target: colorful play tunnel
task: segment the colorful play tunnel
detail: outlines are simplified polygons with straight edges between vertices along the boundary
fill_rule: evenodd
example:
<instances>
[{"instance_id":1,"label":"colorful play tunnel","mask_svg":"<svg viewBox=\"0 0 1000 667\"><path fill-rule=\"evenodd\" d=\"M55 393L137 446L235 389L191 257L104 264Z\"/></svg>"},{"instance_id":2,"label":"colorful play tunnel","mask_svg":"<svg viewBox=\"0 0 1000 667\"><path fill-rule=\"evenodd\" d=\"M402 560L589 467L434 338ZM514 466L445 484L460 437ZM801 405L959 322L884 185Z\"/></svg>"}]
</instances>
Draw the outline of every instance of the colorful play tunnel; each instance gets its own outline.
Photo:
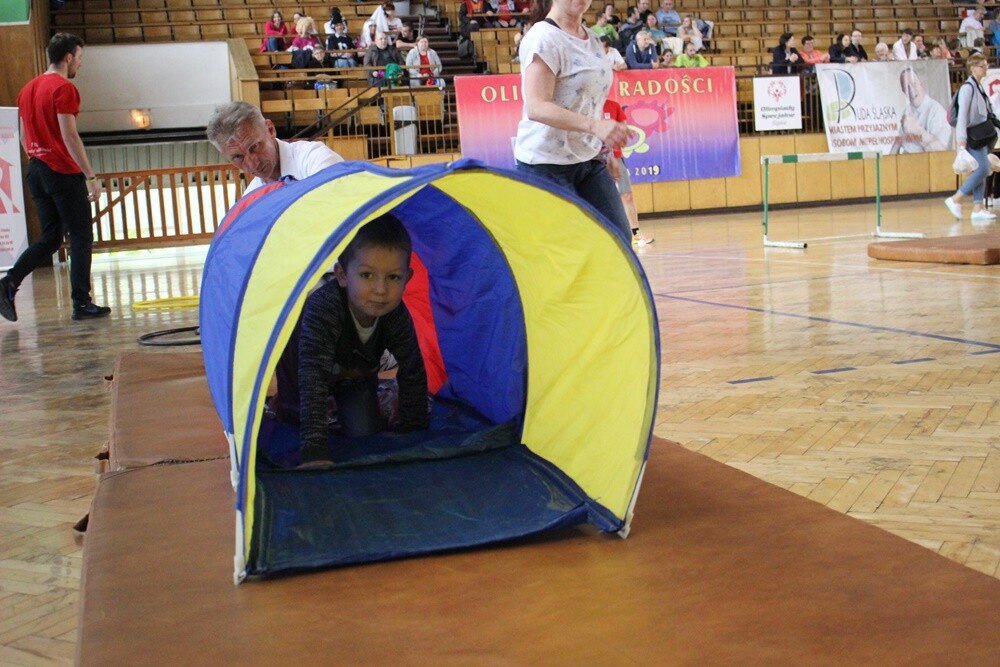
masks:
<instances>
[{"instance_id":1,"label":"colorful play tunnel","mask_svg":"<svg viewBox=\"0 0 1000 667\"><path fill-rule=\"evenodd\" d=\"M211 395L230 441L236 497L236 578L409 556L490 543L583 523L626 536L648 451L659 386L658 327L651 292L632 249L594 209L546 183L466 161L401 171L346 161L304 181L273 185L245 197L227 216L206 260L200 303L203 350ZM270 380L307 297L362 224L388 211L400 219L412 237L414 277L403 296L415 322L433 399L430 430L404 434L389 433L331 442L338 465L326 470L296 470L297 427L269 421L264 408Z\"/></svg>"}]
</instances>

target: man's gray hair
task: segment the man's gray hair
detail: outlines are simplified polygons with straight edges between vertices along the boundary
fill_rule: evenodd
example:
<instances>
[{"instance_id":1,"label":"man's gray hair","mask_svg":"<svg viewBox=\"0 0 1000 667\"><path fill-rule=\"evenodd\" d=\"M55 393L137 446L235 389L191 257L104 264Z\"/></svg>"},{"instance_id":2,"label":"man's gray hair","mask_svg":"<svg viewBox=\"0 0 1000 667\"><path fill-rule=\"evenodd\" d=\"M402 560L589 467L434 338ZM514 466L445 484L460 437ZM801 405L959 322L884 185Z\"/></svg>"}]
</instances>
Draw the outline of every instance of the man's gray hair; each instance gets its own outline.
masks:
<instances>
[{"instance_id":1,"label":"man's gray hair","mask_svg":"<svg viewBox=\"0 0 1000 667\"><path fill-rule=\"evenodd\" d=\"M236 133L240 126L249 120L261 126L265 125L265 119L258 108L244 101L232 101L217 107L209 120L206 130L207 139L222 153L223 146L229 142Z\"/></svg>"}]
</instances>

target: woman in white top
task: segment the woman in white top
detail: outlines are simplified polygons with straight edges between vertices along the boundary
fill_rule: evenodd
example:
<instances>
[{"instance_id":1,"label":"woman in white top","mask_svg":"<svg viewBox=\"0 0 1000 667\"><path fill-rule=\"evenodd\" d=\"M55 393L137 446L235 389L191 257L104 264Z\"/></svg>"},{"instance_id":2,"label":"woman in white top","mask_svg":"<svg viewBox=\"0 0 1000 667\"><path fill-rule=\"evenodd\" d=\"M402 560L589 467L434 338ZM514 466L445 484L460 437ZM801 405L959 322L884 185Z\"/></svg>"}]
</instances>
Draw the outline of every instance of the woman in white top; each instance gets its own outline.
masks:
<instances>
[{"instance_id":1,"label":"woman in white top","mask_svg":"<svg viewBox=\"0 0 1000 667\"><path fill-rule=\"evenodd\" d=\"M611 153L601 149L621 147L628 141L630 130L625 123L603 118L603 106L612 83L612 72L599 39L582 25L582 19L591 6L591 0L533 0L531 8L532 26L520 42L521 86L524 103L515 143L515 155L518 170L544 177L574 192L604 215L628 243L631 237L630 226L606 162Z\"/></svg>"}]
</instances>

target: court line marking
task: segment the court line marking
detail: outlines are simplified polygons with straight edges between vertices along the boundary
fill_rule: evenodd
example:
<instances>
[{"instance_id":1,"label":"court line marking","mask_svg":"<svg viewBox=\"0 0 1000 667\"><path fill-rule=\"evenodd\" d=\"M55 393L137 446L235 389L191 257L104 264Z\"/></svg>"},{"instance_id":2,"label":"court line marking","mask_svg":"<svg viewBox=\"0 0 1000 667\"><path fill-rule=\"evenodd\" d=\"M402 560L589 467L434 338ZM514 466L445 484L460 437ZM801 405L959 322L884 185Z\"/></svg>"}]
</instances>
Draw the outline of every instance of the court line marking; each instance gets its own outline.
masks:
<instances>
[{"instance_id":1,"label":"court line marking","mask_svg":"<svg viewBox=\"0 0 1000 667\"><path fill-rule=\"evenodd\" d=\"M680 301L703 305L740 310L768 315L787 317L822 323L833 324L873 331L899 334L987 348L991 351L1000 351L1000 344L977 341L939 334L847 321L755 307L723 303L668 294L656 293L655 297Z\"/></svg>"}]
</instances>

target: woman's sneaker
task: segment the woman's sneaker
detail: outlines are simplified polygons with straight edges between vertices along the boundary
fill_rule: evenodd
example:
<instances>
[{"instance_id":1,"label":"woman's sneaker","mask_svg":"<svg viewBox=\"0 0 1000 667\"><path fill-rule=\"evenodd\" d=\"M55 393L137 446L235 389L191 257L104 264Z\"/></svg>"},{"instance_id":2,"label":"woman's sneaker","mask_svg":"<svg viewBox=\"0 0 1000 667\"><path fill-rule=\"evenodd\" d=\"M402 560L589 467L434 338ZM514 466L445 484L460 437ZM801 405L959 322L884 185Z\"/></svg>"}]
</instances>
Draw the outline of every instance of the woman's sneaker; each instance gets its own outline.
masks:
<instances>
[{"instance_id":1,"label":"woman's sneaker","mask_svg":"<svg viewBox=\"0 0 1000 667\"><path fill-rule=\"evenodd\" d=\"M945 205L953 216L957 219L962 219L962 208L960 203L954 202L952 198L950 196L943 201Z\"/></svg>"},{"instance_id":2,"label":"woman's sneaker","mask_svg":"<svg viewBox=\"0 0 1000 667\"><path fill-rule=\"evenodd\" d=\"M98 318L108 316L111 311L110 307L96 305L92 301L85 304L74 306L72 316L72 320L78 320Z\"/></svg>"},{"instance_id":3,"label":"woman's sneaker","mask_svg":"<svg viewBox=\"0 0 1000 667\"><path fill-rule=\"evenodd\" d=\"M995 214L984 209L972 212L970 219L973 224L989 224L995 222L997 218Z\"/></svg>"}]
</instances>

